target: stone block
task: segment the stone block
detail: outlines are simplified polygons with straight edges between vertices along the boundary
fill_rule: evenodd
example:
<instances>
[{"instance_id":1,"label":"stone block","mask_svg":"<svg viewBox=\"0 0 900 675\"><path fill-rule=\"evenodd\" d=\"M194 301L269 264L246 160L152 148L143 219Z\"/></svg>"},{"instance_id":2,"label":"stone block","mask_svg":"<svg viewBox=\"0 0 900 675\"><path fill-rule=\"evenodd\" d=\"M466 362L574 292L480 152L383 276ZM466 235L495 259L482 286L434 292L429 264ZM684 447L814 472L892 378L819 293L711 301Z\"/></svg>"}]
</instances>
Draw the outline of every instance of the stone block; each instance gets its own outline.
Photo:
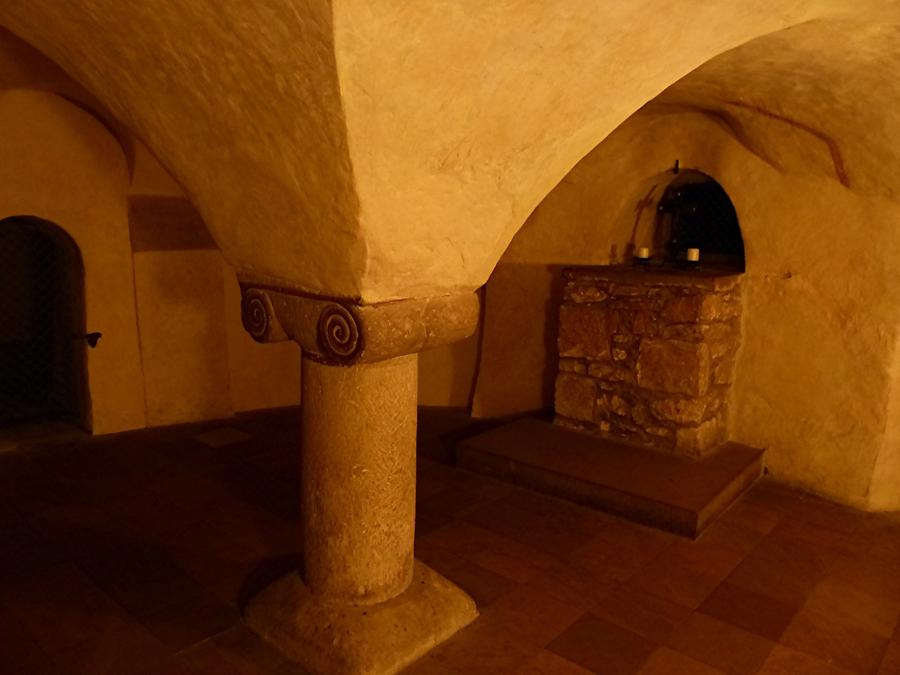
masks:
<instances>
[{"instance_id":1,"label":"stone block","mask_svg":"<svg viewBox=\"0 0 900 675\"><path fill-rule=\"evenodd\" d=\"M691 323L695 322L699 319L703 302L703 296L694 294L689 295L677 295L667 301L662 310L661 314L661 318L668 323Z\"/></svg>"},{"instance_id":2,"label":"stone block","mask_svg":"<svg viewBox=\"0 0 900 675\"><path fill-rule=\"evenodd\" d=\"M710 340L705 341L708 346L711 360L717 362L725 357L733 355L737 350L738 344L736 339L732 338Z\"/></svg>"},{"instance_id":3,"label":"stone block","mask_svg":"<svg viewBox=\"0 0 900 675\"><path fill-rule=\"evenodd\" d=\"M693 398L687 399L679 398L653 400L650 404L650 408L656 418L663 421L672 422L681 425L695 425L702 422L708 407L708 402L706 398Z\"/></svg>"},{"instance_id":4,"label":"stone block","mask_svg":"<svg viewBox=\"0 0 900 675\"><path fill-rule=\"evenodd\" d=\"M702 321L725 321L740 316L740 304L732 295L716 294L711 294L704 296L700 309L698 318Z\"/></svg>"},{"instance_id":5,"label":"stone block","mask_svg":"<svg viewBox=\"0 0 900 675\"><path fill-rule=\"evenodd\" d=\"M587 372L587 365L582 361L575 359L568 359L564 358L559 360L559 370L563 372L567 372L583 374Z\"/></svg>"},{"instance_id":6,"label":"stone block","mask_svg":"<svg viewBox=\"0 0 900 675\"><path fill-rule=\"evenodd\" d=\"M708 454L725 441L725 425L720 417L715 417L697 426L681 428L676 431L675 448L678 454L693 458L699 458Z\"/></svg>"},{"instance_id":7,"label":"stone block","mask_svg":"<svg viewBox=\"0 0 900 675\"><path fill-rule=\"evenodd\" d=\"M589 365L588 374L592 377L608 381L616 382L629 383L633 382L633 374L631 370L621 365L605 363L593 363Z\"/></svg>"},{"instance_id":8,"label":"stone block","mask_svg":"<svg viewBox=\"0 0 900 675\"><path fill-rule=\"evenodd\" d=\"M607 290L599 286L597 283L589 281L579 281L575 280L567 283L565 287L564 294L565 300L575 303L601 302L605 300L610 296Z\"/></svg>"},{"instance_id":9,"label":"stone block","mask_svg":"<svg viewBox=\"0 0 900 675\"><path fill-rule=\"evenodd\" d=\"M733 354L726 358L724 358L715 365L713 372L713 383L717 385L728 385L733 383L734 379L735 359Z\"/></svg>"},{"instance_id":10,"label":"stone block","mask_svg":"<svg viewBox=\"0 0 900 675\"><path fill-rule=\"evenodd\" d=\"M560 309L560 323L558 344L560 357L587 358L593 360L610 359L610 338L616 332L617 322L615 313L608 311L602 303L589 303L587 304L563 305Z\"/></svg>"},{"instance_id":11,"label":"stone block","mask_svg":"<svg viewBox=\"0 0 900 675\"><path fill-rule=\"evenodd\" d=\"M579 421L592 422L594 418L594 409L597 392L596 382L592 378L570 373L561 373L557 375L555 390L555 410L557 414Z\"/></svg>"},{"instance_id":12,"label":"stone block","mask_svg":"<svg viewBox=\"0 0 900 675\"><path fill-rule=\"evenodd\" d=\"M710 379L710 360L708 348L706 344L671 340L648 340L642 342L637 362L637 382L640 387L670 394L684 394L690 396L703 396L707 391Z\"/></svg>"},{"instance_id":13,"label":"stone block","mask_svg":"<svg viewBox=\"0 0 900 675\"><path fill-rule=\"evenodd\" d=\"M634 312L631 321L631 331L634 335L652 337L657 335L659 331L659 322L652 311L648 310L639 310Z\"/></svg>"}]
</instances>

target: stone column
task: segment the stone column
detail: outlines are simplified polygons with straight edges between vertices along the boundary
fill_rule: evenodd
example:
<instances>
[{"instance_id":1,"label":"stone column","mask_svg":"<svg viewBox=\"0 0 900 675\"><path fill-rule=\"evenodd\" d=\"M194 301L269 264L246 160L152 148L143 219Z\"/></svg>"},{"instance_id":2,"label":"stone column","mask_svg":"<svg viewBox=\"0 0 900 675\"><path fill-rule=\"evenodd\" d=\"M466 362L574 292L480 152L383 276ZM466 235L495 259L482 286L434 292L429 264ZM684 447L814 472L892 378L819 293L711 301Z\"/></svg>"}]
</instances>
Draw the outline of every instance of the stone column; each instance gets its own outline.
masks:
<instances>
[{"instance_id":1,"label":"stone column","mask_svg":"<svg viewBox=\"0 0 900 675\"><path fill-rule=\"evenodd\" d=\"M457 587L413 558L417 403L417 351L468 336L478 324L478 300L474 293L368 305L305 295L293 290L242 278L242 316L246 330L260 342L294 339L303 349L302 505L304 569L279 579L258 594L244 609L245 623L311 672L329 674L396 673L474 619L477 614L473 601Z\"/></svg>"},{"instance_id":2,"label":"stone column","mask_svg":"<svg viewBox=\"0 0 900 675\"><path fill-rule=\"evenodd\" d=\"M369 604L381 602L406 591L412 577L415 504L416 423L417 405L417 355L413 354L375 363L344 367L323 365L309 358L303 358L302 457L302 508L305 578L311 592L334 600Z\"/></svg>"}]
</instances>

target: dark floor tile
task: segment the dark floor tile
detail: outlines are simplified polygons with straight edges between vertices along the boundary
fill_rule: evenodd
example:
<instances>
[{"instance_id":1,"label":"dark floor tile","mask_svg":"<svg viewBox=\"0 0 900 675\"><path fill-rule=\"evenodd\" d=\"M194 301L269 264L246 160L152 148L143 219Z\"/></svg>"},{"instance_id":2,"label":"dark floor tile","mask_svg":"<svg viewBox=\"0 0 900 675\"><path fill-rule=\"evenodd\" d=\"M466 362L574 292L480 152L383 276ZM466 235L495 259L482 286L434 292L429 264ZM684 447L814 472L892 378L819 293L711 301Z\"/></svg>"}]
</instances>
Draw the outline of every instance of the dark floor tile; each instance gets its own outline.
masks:
<instances>
[{"instance_id":1,"label":"dark floor tile","mask_svg":"<svg viewBox=\"0 0 900 675\"><path fill-rule=\"evenodd\" d=\"M424 548L420 546L416 555L425 563L458 586L471 596L479 608L486 607L502 596L516 585L504 577L485 569L480 566L450 552L434 547Z\"/></svg>"},{"instance_id":2,"label":"dark floor tile","mask_svg":"<svg viewBox=\"0 0 900 675\"><path fill-rule=\"evenodd\" d=\"M305 671L302 667L286 660L279 652L241 625L233 628L209 640L205 641L182 652L180 656L199 672L220 675L285 675L289 672L299 675L304 675Z\"/></svg>"},{"instance_id":3,"label":"dark floor tile","mask_svg":"<svg viewBox=\"0 0 900 675\"><path fill-rule=\"evenodd\" d=\"M110 623L84 641L56 654L54 658L59 669L71 675L149 675L162 672L169 656L164 646L159 642L136 621L129 619L122 619Z\"/></svg>"},{"instance_id":4,"label":"dark floor tile","mask_svg":"<svg viewBox=\"0 0 900 675\"><path fill-rule=\"evenodd\" d=\"M741 555L730 547L714 543L684 541L673 545L639 571L629 580L628 585L665 599L673 603L694 609L699 606L741 561Z\"/></svg>"},{"instance_id":5,"label":"dark floor tile","mask_svg":"<svg viewBox=\"0 0 900 675\"><path fill-rule=\"evenodd\" d=\"M164 552L151 551L139 556L118 557L92 562L86 566L87 573L96 585L133 616L142 618L181 604L202 593L203 587L170 559Z\"/></svg>"},{"instance_id":6,"label":"dark floor tile","mask_svg":"<svg viewBox=\"0 0 900 675\"><path fill-rule=\"evenodd\" d=\"M499 500L475 509L465 515L464 519L471 523L552 555L567 556L585 543L586 537L574 527L567 527L551 518L526 511L503 501Z\"/></svg>"},{"instance_id":7,"label":"dark floor tile","mask_svg":"<svg viewBox=\"0 0 900 675\"><path fill-rule=\"evenodd\" d=\"M572 553L569 559L573 564L614 581L625 581L680 540L673 535L618 519L610 519L603 528Z\"/></svg>"},{"instance_id":8,"label":"dark floor tile","mask_svg":"<svg viewBox=\"0 0 900 675\"><path fill-rule=\"evenodd\" d=\"M706 614L773 641L778 641L784 631L800 609L802 605L782 602L769 596L754 592L726 582L719 586L699 609Z\"/></svg>"},{"instance_id":9,"label":"dark floor tile","mask_svg":"<svg viewBox=\"0 0 900 675\"><path fill-rule=\"evenodd\" d=\"M531 645L543 648L578 620L584 613L580 607L563 601L536 585L527 584L513 589L493 604L489 610L496 619L506 626L510 632Z\"/></svg>"},{"instance_id":10,"label":"dark floor tile","mask_svg":"<svg viewBox=\"0 0 900 675\"><path fill-rule=\"evenodd\" d=\"M181 603L144 617L142 622L146 629L173 652L177 652L230 629L238 623L240 618L236 610L210 594L205 593Z\"/></svg>"},{"instance_id":11,"label":"dark floor tile","mask_svg":"<svg viewBox=\"0 0 900 675\"><path fill-rule=\"evenodd\" d=\"M694 659L688 656L667 647L659 647L651 656L639 672L639 675L722 675L722 671Z\"/></svg>"},{"instance_id":12,"label":"dark floor tile","mask_svg":"<svg viewBox=\"0 0 900 675\"><path fill-rule=\"evenodd\" d=\"M429 661L439 667L431 672L438 673L463 673L479 675L493 675L499 673L518 673L528 661L541 651L540 645L532 644L517 634L507 626L505 616L489 609L473 622L434 650L429 656Z\"/></svg>"},{"instance_id":13,"label":"dark floor tile","mask_svg":"<svg viewBox=\"0 0 900 675\"><path fill-rule=\"evenodd\" d=\"M122 622L125 617L122 609L97 587L75 565L65 564L16 579L15 586L5 586L0 593L4 600L3 611L17 618L48 655L54 657L59 653L89 640L92 636L101 635Z\"/></svg>"},{"instance_id":14,"label":"dark floor tile","mask_svg":"<svg viewBox=\"0 0 900 675\"><path fill-rule=\"evenodd\" d=\"M728 582L743 589L763 595L792 606L802 605L814 587L824 576L828 568L820 555L781 537L775 538L770 535L752 550L728 577Z\"/></svg>"},{"instance_id":15,"label":"dark floor tile","mask_svg":"<svg viewBox=\"0 0 900 675\"><path fill-rule=\"evenodd\" d=\"M590 671L568 660L549 651L544 650L519 666L518 675L590 675Z\"/></svg>"},{"instance_id":16,"label":"dark floor tile","mask_svg":"<svg viewBox=\"0 0 900 675\"><path fill-rule=\"evenodd\" d=\"M756 673L774 648L775 643L731 625L700 613L696 612L674 631L667 642L668 646L695 659L725 672L746 675Z\"/></svg>"},{"instance_id":17,"label":"dark floor tile","mask_svg":"<svg viewBox=\"0 0 900 675\"><path fill-rule=\"evenodd\" d=\"M649 640L617 625L590 614L586 614L547 646L548 650L593 672L614 675L629 675L638 672L657 646Z\"/></svg>"},{"instance_id":18,"label":"dark floor tile","mask_svg":"<svg viewBox=\"0 0 900 675\"><path fill-rule=\"evenodd\" d=\"M690 609L651 594L625 586L619 586L591 611L601 618L619 625L658 643L663 643L671 634L691 613Z\"/></svg>"}]
</instances>

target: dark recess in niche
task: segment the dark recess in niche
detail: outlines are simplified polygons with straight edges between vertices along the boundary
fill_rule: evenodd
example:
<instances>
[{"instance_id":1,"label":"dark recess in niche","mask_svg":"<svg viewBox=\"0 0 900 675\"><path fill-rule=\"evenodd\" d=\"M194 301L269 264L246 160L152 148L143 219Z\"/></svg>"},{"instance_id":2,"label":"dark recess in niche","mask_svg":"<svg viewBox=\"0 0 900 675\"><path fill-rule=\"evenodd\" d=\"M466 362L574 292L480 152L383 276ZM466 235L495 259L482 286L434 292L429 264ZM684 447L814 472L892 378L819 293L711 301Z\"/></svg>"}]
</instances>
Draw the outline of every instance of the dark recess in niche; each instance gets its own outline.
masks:
<instances>
[{"instance_id":1,"label":"dark recess in niche","mask_svg":"<svg viewBox=\"0 0 900 675\"><path fill-rule=\"evenodd\" d=\"M658 203L654 239L654 250L663 256L663 263L676 264L685 261L687 248L696 248L700 250L701 262L704 266L713 266L737 272L745 272L745 259L744 246L737 215L733 204L722 186L711 177L697 170L681 170L667 187Z\"/></svg>"}]
</instances>

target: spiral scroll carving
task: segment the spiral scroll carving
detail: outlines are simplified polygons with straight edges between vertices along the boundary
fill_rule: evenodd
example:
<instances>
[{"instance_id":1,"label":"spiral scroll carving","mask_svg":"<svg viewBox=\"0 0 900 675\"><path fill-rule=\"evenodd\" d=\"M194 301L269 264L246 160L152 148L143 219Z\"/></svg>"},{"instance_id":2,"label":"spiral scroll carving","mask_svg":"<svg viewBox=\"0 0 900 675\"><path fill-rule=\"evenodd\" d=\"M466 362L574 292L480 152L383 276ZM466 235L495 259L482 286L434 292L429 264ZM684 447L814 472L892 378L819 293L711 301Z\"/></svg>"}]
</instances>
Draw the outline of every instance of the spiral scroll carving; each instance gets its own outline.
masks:
<instances>
[{"instance_id":1,"label":"spiral scroll carving","mask_svg":"<svg viewBox=\"0 0 900 675\"><path fill-rule=\"evenodd\" d=\"M361 347L359 327L353 314L346 308L337 304L329 304L322 311L319 318L317 336L319 346L325 355L339 361L346 361L352 359L358 352Z\"/></svg>"},{"instance_id":2,"label":"spiral scroll carving","mask_svg":"<svg viewBox=\"0 0 900 675\"><path fill-rule=\"evenodd\" d=\"M244 292L241 304L241 313L242 323L246 331L257 341L264 341L269 330L270 321L268 305L265 298L262 293L252 291Z\"/></svg>"}]
</instances>

